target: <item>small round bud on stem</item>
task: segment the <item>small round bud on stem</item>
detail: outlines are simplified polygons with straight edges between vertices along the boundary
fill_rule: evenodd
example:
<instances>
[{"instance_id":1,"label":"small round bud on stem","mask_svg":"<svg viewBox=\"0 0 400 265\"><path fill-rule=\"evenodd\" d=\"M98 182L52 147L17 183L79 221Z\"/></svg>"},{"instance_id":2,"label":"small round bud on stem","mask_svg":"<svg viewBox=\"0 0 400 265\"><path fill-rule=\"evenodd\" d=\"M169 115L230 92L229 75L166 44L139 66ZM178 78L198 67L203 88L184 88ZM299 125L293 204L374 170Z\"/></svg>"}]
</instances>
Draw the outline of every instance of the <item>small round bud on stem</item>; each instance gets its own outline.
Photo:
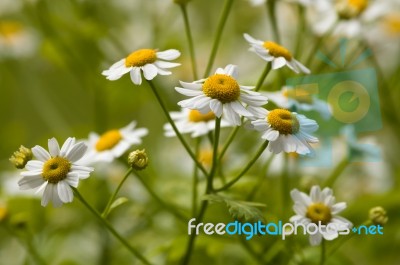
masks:
<instances>
[{"instance_id":1,"label":"small round bud on stem","mask_svg":"<svg viewBox=\"0 0 400 265\"><path fill-rule=\"evenodd\" d=\"M383 207L378 206L370 209L369 214L369 218L375 225L379 225L383 226L387 223L388 219L387 213Z\"/></svg>"},{"instance_id":2,"label":"small round bud on stem","mask_svg":"<svg viewBox=\"0 0 400 265\"><path fill-rule=\"evenodd\" d=\"M33 157L32 151L28 148L27 148L22 145L21 145L18 151L15 151L13 155L11 156L9 160L15 167L19 169L23 169L29 160L30 161Z\"/></svg>"},{"instance_id":3,"label":"small round bud on stem","mask_svg":"<svg viewBox=\"0 0 400 265\"><path fill-rule=\"evenodd\" d=\"M138 170L142 170L146 168L148 164L148 157L145 151L145 149L141 150L136 150L130 153L128 157L128 163L133 169Z\"/></svg>"}]
</instances>

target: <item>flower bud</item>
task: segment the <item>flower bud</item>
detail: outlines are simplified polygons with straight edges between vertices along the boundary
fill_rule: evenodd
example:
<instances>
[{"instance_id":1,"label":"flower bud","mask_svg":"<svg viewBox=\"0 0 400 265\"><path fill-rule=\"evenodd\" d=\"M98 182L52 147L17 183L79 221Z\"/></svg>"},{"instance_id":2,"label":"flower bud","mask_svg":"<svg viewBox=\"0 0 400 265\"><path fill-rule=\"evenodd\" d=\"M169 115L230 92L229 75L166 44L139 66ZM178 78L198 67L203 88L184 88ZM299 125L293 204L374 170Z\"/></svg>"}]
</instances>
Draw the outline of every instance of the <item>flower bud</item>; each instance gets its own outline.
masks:
<instances>
[{"instance_id":1,"label":"flower bud","mask_svg":"<svg viewBox=\"0 0 400 265\"><path fill-rule=\"evenodd\" d=\"M15 151L13 155L11 156L9 160L15 167L19 169L23 169L29 160L30 161L33 157L32 151L28 148L27 148L22 145L21 145L18 151Z\"/></svg>"},{"instance_id":2,"label":"flower bud","mask_svg":"<svg viewBox=\"0 0 400 265\"><path fill-rule=\"evenodd\" d=\"M148 164L148 157L145 151L145 149L141 150L136 150L130 153L128 157L128 163L133 169L138 170L142 170L146 168Z\"/></svg>"},{"instance_id":3,"label":"flower bud","mask_svg":"<svg viewBox=\"0 0 400 265\"><path fill-rule=\"evenodd\" d=\"M379 206L378 206L370 209L369 214L369 219L376 225L380 225L382 226L386 224L388 220L388 217L386 212L385 209Z\"/></svg>"}]
</instances>

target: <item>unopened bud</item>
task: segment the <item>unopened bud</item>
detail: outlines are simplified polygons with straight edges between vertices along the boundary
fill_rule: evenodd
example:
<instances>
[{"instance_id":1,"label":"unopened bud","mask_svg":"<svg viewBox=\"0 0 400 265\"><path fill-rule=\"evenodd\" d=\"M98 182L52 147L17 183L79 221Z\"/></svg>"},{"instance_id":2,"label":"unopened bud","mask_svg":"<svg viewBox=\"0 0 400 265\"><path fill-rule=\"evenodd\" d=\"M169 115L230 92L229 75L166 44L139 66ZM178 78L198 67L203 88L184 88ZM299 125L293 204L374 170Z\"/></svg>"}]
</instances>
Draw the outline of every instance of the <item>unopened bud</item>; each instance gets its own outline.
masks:
<instances>
[{"instance_id":1,"label":"unopened bud","mask_svg":"<svg viewBox=\"0 0 400 265\"><path fill-rule=\"evenodd\" d=\"M370 209L369 214L369 219L376 225L380 225L382 226L386 224L388 220L388 217L386 212L384 208L379 206L378 206Z\"/></svg>"},{"instance_id":2,"label":"unopened bud","mask_svg":"<svg viewBox=\"0 0 400 265\"><path fill-rule=\"evenodd\" d=\"M33 157L32 151L28 148L27 148L22 145L21 145L18 151L15 151L13 155L11 156L9 160L15 167L19 169L23 169L29 160L30 161Z\"/></svg>"},{"instance_id":3,"label":"unopened bud","mask_svg":"<svg viewBox=\"0 0 400 265\"><path fill-rule=\"evenodd\" d=\"M136 150L130 153L128 157L128 163L133 169L138 170L142 170L146 168L148 164L148 157L145 151L145 149L141 150Z\"/></svg>"}]
</instances>

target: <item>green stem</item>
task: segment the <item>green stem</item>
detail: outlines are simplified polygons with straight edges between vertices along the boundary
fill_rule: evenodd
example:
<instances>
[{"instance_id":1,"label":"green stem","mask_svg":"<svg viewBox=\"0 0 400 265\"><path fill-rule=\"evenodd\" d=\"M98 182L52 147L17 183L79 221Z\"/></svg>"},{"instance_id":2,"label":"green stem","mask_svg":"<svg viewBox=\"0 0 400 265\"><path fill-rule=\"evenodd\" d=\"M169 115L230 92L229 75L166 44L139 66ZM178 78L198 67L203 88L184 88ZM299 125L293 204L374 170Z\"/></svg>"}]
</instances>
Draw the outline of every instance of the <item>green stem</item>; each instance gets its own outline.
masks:
<instances>
[{"instance_id":1,"label":"green stem","mask_svg":"<svg viewBox=\"0 0 400 265\"><path fill-rule=\"evenodd\" d=\"M180 212L176 210L176 208L168 204L158 196L156 192L152 189L148 183L144 181L144 179L138 171L134 171L134 173L137 177L138 179L149 193L158 203L175 216L180 220L183 222L187 222L188 218L180 213Z\"/></svg>"},{"instance_id":2,"label":"green stem","mask_svg":"<svg viewBox=\"0 0 400 265\"><path fill-rule=\"evenodd\" d=\"M192 231L187 245L186 251L182 260L182 265L186 265L189 264L192 254L196 237L197 236L195 232ZM208 201L206 200L204 200L201 205L200 211L199 214L196 219L197 223L201 223L204 217L206 210L208 206Z\"/></svg>"},{"instance_id":3,"label":"green stem","mask_svg":"<svg viewBox=\"0 0 400 265\"><path fill-rule=\"evenodd\" d=\"M274 40L278 43L280 43L280 37L277 23L276 12L275 13L276 5L276 0L268 0L270 1L266 1L266 5L269 18L272 29Z\"/></svg>"},{"instance_id":4,"label":"green stem","mask_svg":"<svg viewBox=\"0 0 400 265\"><path fill-rule=\"evenodd\" d=\"M198 168L202 171L205 176L209 175L208 174L204 167L202 165L198 160L194 153L191 150L189 146L184 139L182 135L177 128L168 111L157 90L152 81L148 80L147 81L158 101L163 111L166 116L168 121L171 125L175 133L190 156L196 164Z\"/></svg>"},{"instance_id":5,"label":"green stem","mask_svg":"<svg viewBox=\"0 0 400 265\"><path fill-rule=\"evenodd\" d=\"M126 180L131 173L132 173L133 169L131 167L125 174L121 181L112 195L109 200L106 207L101 215L103 219L104 218L108 218L107 217L110 211L111 206L115 199L119 191Z\"/></svg>"},{"instance_id":6,"label":"green stem","mask_svg":"<svg viewBox=\"0 0 400 265\"><path fill-rule=\"evenodd\" d=\"M98 220L102 222L104 226L108 229L113 236L120 241L120 243L124 245L133 255L145 264L150 265L152 264L145 258L145 257L140 254L140 252L133 247L115 230L112 225L97 212L83 197L79 192L77 189L72 187L73 190L75 195L82 203Z\"/></svg>"},{"instance_id":7,"label":"green stem","mask_svg":"<svg viewBox=\"0 0 400 265\"><path fill-rule=\"evenodd\" d=\"M228 148L233 141L238 131L241 127L242 126L236 126L231 132L229 136L228 135L228 139L224 145L220 153L219 157L219 161L221 161Z\"/></svg>"},{"instance_id":8,"label":"green stem","mask_svg":"<svg viewBox=\"0 0 400 265\"><path fill-rule=\"evenodd\" d=\"M220 188L214 189L215 192L219 192L225 190L229 188L233 185L238 181L239 181L242 176L247 173L247 172L253 165L258 159L264 151L268 145L269 141L265 141L259 149L256 154L249 162L246 166L239 174L239 175Z\"/></svg>"},{"instance_id":9,"label":"green stem","mask_svg":"<svg viewBox=\"0 0 400 265\"><path fill-rule=\"evenodd\" d=\"M206 194L212 193L213 189L213 179L218 167L218 150L220 130L221 118L216 118L215 123L215 133L213 151L213 160L212 167L207 179ZM182 264L185 265L189 264L190 260L193 250L195 242L196 237L196 233L191 233L187 246L187 248L183 259ZM201 223L207 209L208 205L208 201L204 200L201 205L200 211L198 216L196 219L197 223Z\"/></svg>"},{"instance_id":10,"label":"green stem","mask_svg":"<svg viewBox=\"0 0 400 265\"><path fill-rule=\"evenodd\" d=\"M195 56L195 52L192 35L187 12L186 4L180 4L180 6L184 20L185 28L186 33L189 46L189 50L191 59L192 68L194 80L196 80L198 79L197 72L196 60Z\"/></svg>"},{"instance_id":11,"label":"green stem","mask_svg":"<svg viewBox=\"0 0 400 265\"><path fill-rule=\"evenodd\" d=\"M326 180L324 184L325 187L332 187L335 182L337 179L344 171L350 163L349 158L347 157L345 157L335 168L330 175Z\"/></svg>"},{"instance_id":12,"label":"green stem","mask_svg":"<svg viewBox=\"0 0 400 265\"><path fill-rule=\"evenodd\" d=\"M322 239L321 246L321 252L320 261L319 265L324 265L325 261L326 248L325 244L326 244L324 239Z\"/></svg>"},{"instance_id":13,"label":"green stem","mask_svg":"<svg viewBox=\"0 0 400 265\"><path fill-rule=\"evenodd\" d=\"M197 211L197 205L198 193L197 188L199 180L198 171L196 164L194 167L193 177L192 190L192 216L195 216ZM201 137L196 138L195 151L196 156L200 155L199 154L200 145L201 141Z\"/></svg>"},{"instance_id":14,"label":"green stem","mask_svg":"<svg viewBox=\"0 0 400 265\"><path fill-rule=\"evenodd\" d=\"M258 80L255 88L254 91L259 91L265 80L270 71L271 71L272 67L271 63L268 62L265 67L264 70Z\"/></svg>"},{"instance_id":15,"label":"green stem","mask_svg":"<svg viewBox=\"0 0 400 265\"><path fill-rule=\"evenodd\" d=\"M283 171L281 175L281 184L282 208L282 219L286 220L286 216L289 211L287 211L288 200L289 190L290 189L289 184L289 157L287 153L285 153L284 156L284 160Z\"/></svg>"},{"instance_id":16,"label":"green stem","mask_svg":"<svg viewBox=\"0 0 400 265\"><path fill-rule=\"evenodd\" d=\"M220 42L222 35L223 30L225 25L232 6L234 0L225 0L223 9L218 23L217 30L214 41L211 53L208 62L204 75L204 78L208 77L211 71L216 55Z\"/></svg>"},{"instance_id":17,"label":"green stem","mask_svg":"<svg viewBox=\"0 0 400 265\"><path fill-rule=\"evenodd\" d=\"M306 30L306 25L305 8L300 4L298 4L298 23L299 25L297 29L296 44L294 52L294 56L296 59L303 45L304 34Z\"/></svg>"},{"instance_id":18,"label":"green stem","mask_svg":"<svg viewBox=\"0 0 400 265\"><path fill-rule=\"evenodd\" d=\"M323 36L319 37L318 38L310 52L305 64L306 67L310 68L310 65L316 53L321 46L324 40L329 37L333 33L336 28L337 25L339 21L338 19L337 22L336 20L330 29L328 29L328 30Z\"/></svg>"},{"instance_id":19,"label":"green stem","mask_svg":"<svg viewBox=\"0 0 400 265\"><path fill-rule=\"evenodd\" d=\"M262 169L258 180L255 184L251 191L248 195L247 197L247 201L251 201L255 196L257 192L261 187L265 179L265 175L267 172L272 162L275 157L274 155L271 155L268 159L265 165Z\"/></svg>"},{"instance_id":20,"label":"green stem","mask_svg":"<svg viewBox=\"0 0 400 265\"><path fill-rule=\"evenodd\" d=\"M215 121L215 134L213 146L213 158L212 167L210 171L210 173L208 177L206 193L208 193L212 191L213 189L213 179L217 170L218 164L218 152L219 140L220 132L221 118L219 118L217 117Z\"/></svg>"}]
</instances>

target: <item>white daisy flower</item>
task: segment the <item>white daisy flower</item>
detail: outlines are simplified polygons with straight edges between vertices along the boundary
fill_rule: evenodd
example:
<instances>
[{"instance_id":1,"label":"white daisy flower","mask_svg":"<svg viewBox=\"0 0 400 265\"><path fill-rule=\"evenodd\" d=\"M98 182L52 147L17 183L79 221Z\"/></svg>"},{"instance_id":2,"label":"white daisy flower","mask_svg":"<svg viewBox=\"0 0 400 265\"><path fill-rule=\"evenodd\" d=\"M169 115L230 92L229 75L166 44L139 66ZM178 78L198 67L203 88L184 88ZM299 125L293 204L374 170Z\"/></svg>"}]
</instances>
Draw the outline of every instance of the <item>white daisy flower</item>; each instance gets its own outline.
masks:
<instances>
[{"instance_id":1,"label":"white daisy flower","mask_svg":"<svg viewBox=\"0 0 400 265\"><path fill-rule=\"evenodd\" d=\"M256 53L260 57L264 60L272 63L272 69L278 69L284 67L285 65L295 72L298 73L302 72L306 74L310 74L310 70L295 59L293 57L291 53L285 48L274 42L270 41L263 41L255 39L249 35L245 33L244 37L251 46L250 50Z\"/></svg>"},{"instance_id":2,"label":"white daisy flower","mask_svg":"<svg viewBox=\"0 0 400 265\"><path fill-rule=\"evenodd\" d=\"M331 112L329 104L313 95L309 92L305 90L300 88L296 88L285 86L280 91L270 92L263 93L273 102L280 108L289 109L296 112L311 111L315 111L319 113L324 119L328 120L331 116Z\"/></svg>"},{"instance_id":3,"label":"white daisy flower","mask_svg":"<svg viewBox=\"0 0 400 265\"><path fill-rule=\"evenodd\" d=\"M203 114L197 110L193 110L182 108L181 112L170 112L171 117L174 121L176 126L181 134L190 133L191 137L195 138L206 134L211 131L215 130L215 115L212 111L205 114ZM176 135L170 123L164 125L165 134L164 132L164 136L171 137L176 136ZM221 127L235 126L224 119L221 119Z\"/></svg>"},{"instance_id":4,"label":"white daisy flower","mask_svg":"<svg viewBox=\"0 0 400 265\"><path fill-rule=\"evenodd\" d=\"M133 52L127 57L119 61L112 65L109 69L102 72L103 75L109 80L115 80L119 79L123 75L130 72L130 76L133 83L137 85L140 85L142 81L141 72L142 70L145 80L152 80L157 74L162 75L169 75L172 73L166 69L175 67L180 65L179 63L175 63L167 62L166 61L174 60L180 56L180 52L174 49L170 49L165 51L159 52L153 49L141 49Z\"/></svg>"},{"instance_id":5,"label":"white daisy flower","mask_svg":"<svg viewBox=\"0 0 400 265\"><path fill-rule=\"evenodd\" d=\"M263 132L263 134L261 138L269 141L268 148L273 153L277 154L283 151L287 153L291 153L294 152L303 155L309 154L313 156L314 151L310 145L310 143L317 143L318 139L310 134L314 132L318 129L318 125L316 121L307 118L303 115L298 114L294 112L291 112L285 109L277 109L270 111L266 111L265 119L256 120L251 122L255 130Z\"/></svg>"},{"instance_id":6,"label":"white daisy flower","mask_svg":"<svg viewBox=\"0 0 400 265\"><path fill-rule=\"evenodd\" d=\"M384 15L391 10L392 3L389 1L349 0L337 0L332 2L324 8L320 10L315 18L314 29L317 34L323 35L329 31L335 23L337 23L333 34L350 38L355 37L361 34L367 25L371 25L371 23Z\"/></svg>"},{"instance_id":7,"label":"white daisy flower","mask_svg":"<svg viewBox=\"0 0 400 265\"><path fill-rule=\"evenodd\" d=\"M89 148L87 155L85 156L84 163L89 165L94 163L101 162L110 162L124 154L132 145L137 145L142 143L141 137L142 137L148 134L148 130L145 128L141 128L135 129L136 122L132 122L124 128L119 129L115 129L107 131L101 135L93 132L89 134L89 137L87 141L87 144Z\"/></svg>"},{"instance_id":8,"label":"white daisy flower","mask_svg":"<svg viewBox=\"0 0 400 265\"><path fill-rule=\"evenodd\" d=\"M183 87L176 87L177 92L192 98L178 102L181 107L186 108L199 110L201 113L205 114L211 111L219 118L222 116L230 123L237 125L241 125L241 116L252 118L256 118L263 114L264 110L261 106L267 104L267 98L261 95L260 93L252 91L253 87L241 86L236 82L237 74L237 66L233 65L227 65L224 69L218 68L215 74L205 79L193 82L193 83L180 82Z\"/></svg>"},{"instance_id":9,"label":"white daisy flower","mask_svg":"<svg viewBox=\"0 0 400 265\"><path fill-rule=\"evenodd\" d=\"M346 202L335 203L335 198L332 189L328 188L324 188L321 192L320 186L313 186L310 192L310 196L295 189L291 191L291 196L295 204L294 204L293 209L296 214L290 218L291 222L305 225L306 226L312 223L317 225L320 223L321 225L335 227L334 229L328 229L325 227L324 231L319 231L314 234L310 234L309 240L311 245L315 246L320 244L323 238L326 240L332 240L338 237L340 231L344 231L351 228L352 224L349 220L337 215L347 207Z\"/></svg>"},{"instance_id":10,"label":"white daisy flower","mask_svg":"<svg viewBox=\"0 0 400 265\"><path fill-rule=\"evenodd\" d=\"M65 203L73 202L73 193L71 187L76 188L80 179L88 178L93 169L82 165L80 161L85 155L87 148L86 144L82 142L76 143L74 138L68 138L60 149L56 138L48 139L48 144L49 152L37 145L32 148L32 152L38 160L30 160L25 167L28 170L21 173L23 177L18 183L21 190L25 190L39 188L37 192L44 190L41 205L46 206L50 200L54 207L58 207Z\"/></svg>"}]
</instances>

